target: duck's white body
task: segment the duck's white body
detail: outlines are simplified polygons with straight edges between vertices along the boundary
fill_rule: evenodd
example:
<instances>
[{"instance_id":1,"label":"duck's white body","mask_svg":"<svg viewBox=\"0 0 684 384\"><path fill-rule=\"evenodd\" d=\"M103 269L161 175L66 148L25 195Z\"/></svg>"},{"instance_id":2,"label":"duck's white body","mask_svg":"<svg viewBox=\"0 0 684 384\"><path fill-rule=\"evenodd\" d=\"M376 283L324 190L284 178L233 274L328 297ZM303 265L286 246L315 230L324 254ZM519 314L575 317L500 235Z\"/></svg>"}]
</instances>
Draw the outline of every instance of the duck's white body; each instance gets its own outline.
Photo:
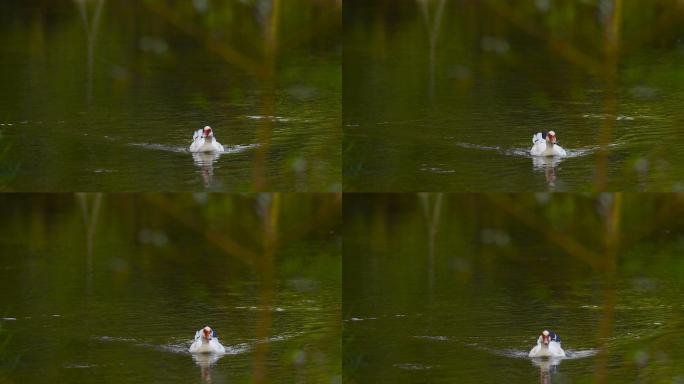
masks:
<instances>
[{"instance_id":1,"label":"duck's white body","mask_svg":"<svg viewBox=\"0 0 684 384\"><path fill-rule=\"evenodd\" d=\"M565 351L561 347L560 337L558 337L555 333L551 332L545 330L539 337L537 341L537 345L529 352L529 357L566 357Z\"/></svg>"},{"instance_id":2,"label":"duck's white body","mask_svg":"<svg viewBox=\"0 0 684 384\"><path fill-rule=\"evenodd\" d=\"M216 139L213 134L212 130L208 125L202 129L195 131L193 136L193 140L189 148L189 152L223 152L224 148Z\"/></svg>"},{"instance_id":3,"label":"duck's white body","mask_svg":"<svg viewBox=\"0 0 684 384\"><path fill-rule=\"evenodd\" d=\"M225 353L225 347L221 345L216 335L210 327L206 327L196 332L194 341L191 345L189 349L189 353Z\"/></svg>"},{"instance_id":4,"label":"duck's white body","mask_svg":"<svg viewBox=\"0 0 684 384\"><path fill-rule=\"evenodd\" d=\"M540 132L535 134L532 139L533 145L529 152L533 156L556 156L563 157L567 155L566 151L559 145L556 144L555 133L552 131L547 132Z\"/></svg>"}]
</instances>

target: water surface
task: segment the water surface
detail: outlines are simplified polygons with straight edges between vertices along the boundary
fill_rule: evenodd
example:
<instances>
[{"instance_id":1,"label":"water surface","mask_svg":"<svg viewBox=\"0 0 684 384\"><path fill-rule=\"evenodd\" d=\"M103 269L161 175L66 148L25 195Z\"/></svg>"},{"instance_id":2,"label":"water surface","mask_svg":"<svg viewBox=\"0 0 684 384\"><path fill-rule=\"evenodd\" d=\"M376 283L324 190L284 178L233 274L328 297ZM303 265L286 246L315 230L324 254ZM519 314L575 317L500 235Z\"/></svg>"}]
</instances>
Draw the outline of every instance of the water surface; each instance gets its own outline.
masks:
<instances>
[{"instance_id":1,"label":"water surface","mask_svg":"<svg viewBox=\"0 0 684 384\"><path fill-rule=\"evenodd\" d=\"M365 191L581 191L585 190L660 191L681 190L683 186L684 142L680 133L683 119L681 109L684 81L680 69L684 63L684 12L676 1L622 2L617 53L607 48L607 30L611 29L612 1L562 3L549 1L522 1L513 7L499 1L350 1L345 3L344 70L344 190ZM558 161L537 160L528 155L533 133L554 129L561 145L573 155Z\"/></svg>"},{"instance_id":2,"label":"water surface","mask_svg":"<svg viewBox=\"0 0 684 384\"><path fill-rule=\"evenodd\" d=\"M274 10L268 2L255 3L198 1L180 4L152 1L128 3L100 0L96 1L6 2L0 6L0 49L2 93L0 97L0 188L18 191L326 191L340 190L340 86L340 8L304 0L289 2ZM196 159L187 151L194 131L208 124L228 151L214 159Z\"/></svg>"},{"instance_id":3,"label":"water surface","mask_svg":"<svg viewBox=\"0 0 684 384\"><path fill-rule=\"evenodd\" d=\"M289 383L293 381L329 382L340 379L340 325L338 206L332 196L281 196L279 220L289 227L275 230L282 240L271 255L262 252L266 236L263 221L272 205L268 194L258 197L173 195L132 196L7 195L0 198L0 208L6 220L0 223L0 352L0 381L17 382L147 383L152 382L256 382L260 376L264 381ZM214 328L227 351L223 356L194 356L187 352L196 331L207 324Z\"/></svg>"},{"instance_id":4,"label":"water surface","mask_svg":"<svg viewBox=\"0 0 684 384\"><path fill-rule=\"evenodd\" d=\"M551 382L677 382L684 379L684 340L680 334L684 312L682 288L684 233L679 217L684 207L681 197L632 194L623 196L536 195L406 195L351 195L345 202L345 238L343 262L343 322L344 376L350 382L439 382L484 383L505 381L509 383ZM567 359L533 359L526 357L544 328L559 333ZM616 247L606 245L606 226L616 221L620 230Z\"/></svg>"}]
</instances>

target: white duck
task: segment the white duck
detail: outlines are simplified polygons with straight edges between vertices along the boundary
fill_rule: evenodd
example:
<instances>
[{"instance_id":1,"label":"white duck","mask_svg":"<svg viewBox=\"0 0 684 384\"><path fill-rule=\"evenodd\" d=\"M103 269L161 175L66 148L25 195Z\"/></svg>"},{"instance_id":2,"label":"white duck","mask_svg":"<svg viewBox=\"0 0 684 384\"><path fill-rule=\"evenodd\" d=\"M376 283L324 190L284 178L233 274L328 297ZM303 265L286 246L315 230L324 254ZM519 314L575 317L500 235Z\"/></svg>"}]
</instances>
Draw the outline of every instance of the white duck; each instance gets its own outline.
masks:
<instances>
[{"instance_id":1,"label":"white duck","mask_svg":"<svg viewBox=\"0 0 684 384\"><path fill-rule=\"evenodd\" d=\"M215 333L209 326L205 326L204 328L196 332L194 341L190 347L189 350L190 353L225 353L225 348L220 343Z\"/></svg>"},{"instance_id":2,"label":"white duck","mask_svg":"<svg viewBox=\"0 0 684 384\"><path fill-rule=\"evenodd\" d=\"M544 131L534 134L532 139L533 145L529 152L533 156L566 156L566 152L561 146L556 144L556 135L554 131Z\"/></svg>"},{"instance_id":3,"label":"white duck","mask_svg":"<svg viewBox=\"0 0 684 384\"><path fill-rule=\"evenodd\" d=\"M544 330L537 340L537 344L529 353L529 357L566 357L565 351L561 347L561 341L559 336L555 333L551 331Z\"/></svg>"},{"instance_id":4,"label":"white duck","mask_svg":"<svg viewBox=\"0 0 684 384\"><path fill-rule=\"evenodd\" d=\"M193 137L193 141L190 146L189 149L190 152L223 152L224 148L215 138L213 134L212 128L208 126L203 127L205 128L195 131Z\"/></svg>"}]
</instances>

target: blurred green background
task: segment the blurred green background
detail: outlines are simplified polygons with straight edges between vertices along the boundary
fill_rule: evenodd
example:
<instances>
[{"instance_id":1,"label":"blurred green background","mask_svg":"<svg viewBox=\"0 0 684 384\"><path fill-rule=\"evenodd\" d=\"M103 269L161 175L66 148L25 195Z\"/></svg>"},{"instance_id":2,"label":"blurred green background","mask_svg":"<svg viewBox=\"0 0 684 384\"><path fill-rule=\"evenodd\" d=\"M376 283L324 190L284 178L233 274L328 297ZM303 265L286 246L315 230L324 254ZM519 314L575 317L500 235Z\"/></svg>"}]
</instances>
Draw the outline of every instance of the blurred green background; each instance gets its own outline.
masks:
<instances>
[{"instance_id":1,"label":"blurred green background","mask_svg":"<svg viewBox=\"0 0 684 384\"><path fill-rule=\"evenodd\" d=\"M200 0L188 1L24 0L3 2L0 6L0 81L3 85L0 100L0 188L16 191L228 191L339 191L341 187L341 41L341 2L334 0ZM194 130L211 124L218 139L228 151L219 158L191 156L187 151Z\"/></svg>"},{"instance_id":2,"label":"blurred green background","mask_svg":"<svg viewBox=\"0 0 684 384\"><path fill-rule=\"evenodd\" d=\"M682 191L684 142L680 133L684 119L681 106L684 87L684 6L680 0L595 0L573 1L533 0L516 1L498 0L382 0L374 1L350 0L344 2L344 61L343 65L344 145L344 191L377 192L451 192L602 191ZM569 157L558 162L529 157L532 135L543 130L555 130L560 144L568 151Z\"/></svg>"},{"instance_id":3,"label":"blurred green background","mask_svg":"<svg viewBox=\"0 0 684 384\"><path fill-rule=\"evenodd\" d=\"M343 372L347 383L388 382L442 382L483 383L505 381L511 383L549 382L560 383L677 382L684 380L684 292L681 287L684 276L684 223L684 196L672 194L347 194L344 201L343 298ZM569 358L561 361L530 359L527 355L543 329L551 329L560 335Z\"/></svg>"},{"instance_id":4,"label":"blurred green background","mask_svg":"<svg viewBox=\"0 0 684 384\"><path fill-rule=\"evenodd\" d=\"M55 382L221 382L335 382L341 380L340 309L341 196L333 194L263 194L253 195L177 194L29 194L1 194L0 199L0 314L0 383ZM214 328L229 353L216 360L193 358L187 351L196 331L207 324Z\"/></svg>"}]
</instances>

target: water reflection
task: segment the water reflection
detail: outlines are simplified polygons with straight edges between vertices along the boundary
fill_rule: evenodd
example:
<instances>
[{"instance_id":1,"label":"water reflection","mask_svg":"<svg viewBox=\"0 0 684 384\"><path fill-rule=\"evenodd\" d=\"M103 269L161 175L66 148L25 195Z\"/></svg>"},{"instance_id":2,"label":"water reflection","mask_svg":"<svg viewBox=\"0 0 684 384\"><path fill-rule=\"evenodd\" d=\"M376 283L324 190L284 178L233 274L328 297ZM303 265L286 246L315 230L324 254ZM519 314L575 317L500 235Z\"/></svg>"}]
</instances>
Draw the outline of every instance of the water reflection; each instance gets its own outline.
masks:
<instances>
[{"instance_id":1,"label":"water reflection","mask_svg":"<svg viewBox=\"0 0 684 384\"><path fill-rule=\"evenodd\" d=\"M678 286L682 272L671 267L680 264L683 199L675 195L611 194L588 195L543 193L510 195L500 194L351 194L345 198L344 299L345 326L344 335L346 377L352 382L496 382L504 371L508 383L528 383L539 378L540 383L562 382L570 377L581 382L626 382L634 378L635 369L669 382L680 375L681 357L670 353L666 345L681 349L684 340L663 327L670 320L672 329L681 323L677 309L683 298ZM544 323L561 330L573 349L566 350L568 362L560 369L560 360L528 358L530 333ZM633 361L640 351L650 351L641 359L643 366L634 367ZM658 281L639 290L633 281ZM558 159L538 159L552 170ZM400 367L403 369L378 371L375 367ZM668 356L657 363L651 356Z\"/></svg>"},{"instance_id":2,"label":"water reflection","mask_svg":"<svg viewBox=\"0 0 684 384\"><path fill-rule=\"evenodd\" d=\"M94 55L97 33L101 18L102 11L104 6L105 0L97 0L94 14L90 18L87 4L88 0L74 0L75 4L78 8L87 39L87 65L86 88L86 95L88 104L92 103L93 95L93 73Z\"/></svg>"},{"instance_id":3,"label":"water reflection","mask_svg":"<svg viewBox=\"0 0 684 384\"><path fill-rule=\"evenodd\" d=\"M543 384L551 384L553 375L558 372L558 369L563 358L551 357L553 358L532 358L531 361L533 365L539 368L539 382Z\"/></svg>"},{"instance_id":4,"label":"water reflection","mask_svg":"<svg viewBox=\"0 0 684 384\"><path fill-rule=\"evenodd\" d=\"M123 2L100 0L69 0L38 7L36 2L3 2L0 6L0 54L4 58L0 81L5 92L0 108L4 165L0 178L1 187L19 191L114 191L203 190L202 183L211 183L210 169L203 181L184 157L143 152L119 145L154 140L154 145L174 147L187 140L188 127L205 125L207 121L231 128L231 140L236 143L259 143L252 158L243 157L241 166L216 168L215 179L230 179L231 183L213 183L213 187L230 186L232 190L325 191L339 189L340 137L340 6L314 0L272 1L194 1L192 6L176 2L156 1ZM309 169L302 183L290 169L294 158L316 166ZM288 116L287 121L244 119L244 115ZM92 173L101 168L118 174L104 177ZM11 145L30 141L33 151L22 151L23 145ZM74 148L79 148L80 157L72 156ZM272 47L265 56L265 45ZM31 156L38 151L46 156Z\"/></svg>"},{"instance_id":5,"label":"water reflection","mask_svg":"<svg viewBox=\"0 0 684 384\"><path fill-rule=\"evenodd\" d=\"M505 157L484 155L473 160L468 150L443 147L443 138L484 147L514 148L527 141L528 133L554 127L565 128L567 148L596 148L595 155L569 162L563 178L563 189L576 190L592 185L598 190L669 190L681 188L682 168L673 166L684 162L680 153L664 148L661 137L673 137L667 148L682 148L684 140L674 139L678 108L673 103L682 88L679 26L684 18L684 8L677 6L675 0L655 0L646 4L610 0L574 4L528 0L514 6L501 1L468 2L429 0L367 2L351 1L345 9L345 34L344 93L345 143L344 180L347 191L510 191L511 184L527 191L543 191L558 185L554 169L548 169L548 180L529 177L529 167ZM658 158L664 164L671 164L668 171L647 169L640 185L634 165L639 158ZM448 177L438 172L424 173L421 164L433 164L437 160L453 171ZM598 116L621 116L613 121L588 119L587 116ZM611 146L617 140L629 142L629 146ZM645 26L659 24L655 31ZM494 172L498 177L483 177Z\"/></svg>"},{"instance_id":6,"label":"water reflection","mask_svg":"<svg viewBox=\"0 0 684 384\"><path fill-rule=\"evenodd\" d=\"M75 368L84 368L117 382L143 383L156 381L160 370L180 382L198 382L198 370L204 382L224 382L227 377L239 382L248 381L258 373L265 382L288 382L295 375L308 382L330 382L339 377L339 292L339 237L337 231L341 199L327 194L240 195L234 194L46 194L5 194L0 197L0 212L8 219L0 221L0 362L0 382L37 382L47 370L60 382L84 382ZM219 362L221 355L189 355L189 341L183 330L200 321L214 324L229 345L224 345L229 356ZM264 255L266 225L270 236L280 239L276 244L268 243L270 258ZM15 335L32 334L31 343L25 343ZM267 287L270 295L267 309L261 304ZM279 281L309 282L304 286L290 285ZM260 321L266 312L272 321L264 325ZM262 362L257 373L257 358Z\"/></svg>"},{"instance_id":7,"label":"water reflection","mask_svg":"<svg viewBox=\"0 0 684 384\"><path fill-rule=\"evenodd\" d=\"M196 152L192 153L193 160L196 166L200 168L205 188L211 186L213 178L214 170L213 165L220 157L222 153L214 151L215 152Z\"/></svg>"},{"instance_id":8,"label":"water reflection","mask_svg":"<svg viewBox=\"0 0 684 384\"><path fill-rule=\"evenodd\" d=\"M90 202L88 194L80 193L76 195L81 211L83 223L85 225L87 246L86 277L86 292L89 296L92 292L93 264L93 253L95 238L95 233L102 200L102 194L97 192L94 196L94 201Z\"/></svg>"},{"instance_id":9,"label":"water reflection","mask_svg":"<svg viewBox=\"0 0 684 384\"><path fill-rule=\"evenodd\" d=\"M548 186L550 190L554 190L556 186L557 174L557 168L559 164L563 161L563 158L554 156L531 156L532 158L533 169L536 171L543 172Z\"/></svg>"},{"instance_id":10,"label":"water reflection","mask_svg":"<svg viewBox=\"0 0 684 384\"><path fill-rule=\"evenodd\" d=\"M436 53L436 45L439 34L442 17L444 12L445 0L429 1L431 0L416 0L422 14L425 25L429 32L428 34L429 46L429 88L428 92L431 98L434 96L435 75ZM437 3L436 8L433 15L431 15L430 4L434 2Z\"/></svg>"},{"instance_id":11,"label":"water reflection","mask_svg":"<svg viewBox=\"0 0 684 384\"><path fill-rule=\"evenodd\" d=\"M192 354L192 357L195 362L200 368L201 377L203 381L209 383L212 381L211 372L212 366L220 359L224 356L224 354L204 353Z\"/></svg>"}]
</instances>

